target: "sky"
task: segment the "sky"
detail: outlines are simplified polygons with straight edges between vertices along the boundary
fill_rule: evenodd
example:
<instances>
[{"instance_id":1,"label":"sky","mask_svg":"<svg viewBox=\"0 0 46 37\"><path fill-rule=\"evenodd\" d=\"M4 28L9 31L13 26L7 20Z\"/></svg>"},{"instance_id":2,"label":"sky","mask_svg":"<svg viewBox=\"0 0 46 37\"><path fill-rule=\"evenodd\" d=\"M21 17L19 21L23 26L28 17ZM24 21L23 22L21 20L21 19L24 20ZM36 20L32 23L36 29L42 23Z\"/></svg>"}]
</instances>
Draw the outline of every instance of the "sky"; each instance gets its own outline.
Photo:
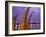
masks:
<instances>
[{"instance_id":1,"label":"sky","mask_svg":"<svg viewBox=\"0 0 46 37\"><path fill-rule=\"evenodd\" d=\"M30 15L31 15L32 12L34 12L31 17L30 22L35 22L39 23L40 21L40 8L38 7L32 7L30 8L29 9L27 19L28 20ZM12 15L14 16L18 15L17 19L15 20L19 23L20 23L21 17L24 12L24 9L27 7L19 7L13 6L12 9Z\"/></svg>"}]
</instances>

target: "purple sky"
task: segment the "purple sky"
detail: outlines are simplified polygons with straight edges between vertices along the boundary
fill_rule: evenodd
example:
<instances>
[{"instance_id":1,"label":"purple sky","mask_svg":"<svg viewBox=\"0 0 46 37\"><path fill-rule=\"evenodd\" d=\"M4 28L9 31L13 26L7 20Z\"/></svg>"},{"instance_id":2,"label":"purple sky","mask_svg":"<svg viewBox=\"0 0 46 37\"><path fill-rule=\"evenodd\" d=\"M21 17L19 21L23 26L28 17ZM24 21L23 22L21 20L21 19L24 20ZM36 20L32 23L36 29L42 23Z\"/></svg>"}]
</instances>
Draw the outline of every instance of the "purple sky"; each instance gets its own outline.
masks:
<instances>
[{"instance_id":1,"label":"purple sky","mask_svg":"<svg viewBox=\"0 0 46 37\"><path fill-rule=\"evenodd\" d=\"M28 15L27 20L30 15L31 15L32 11L34 11L34 12L30 20L30 22L35 22L39 23L40 21L40 8L38 7L31 7L29 10L29 11ZM13 6L12 9L12 15L14 16L18 15L17 19L15 20L19 23L20 23L21 17L24 12L24 9L27 7L19 7Z\"/></svg>"}]
</instances>

